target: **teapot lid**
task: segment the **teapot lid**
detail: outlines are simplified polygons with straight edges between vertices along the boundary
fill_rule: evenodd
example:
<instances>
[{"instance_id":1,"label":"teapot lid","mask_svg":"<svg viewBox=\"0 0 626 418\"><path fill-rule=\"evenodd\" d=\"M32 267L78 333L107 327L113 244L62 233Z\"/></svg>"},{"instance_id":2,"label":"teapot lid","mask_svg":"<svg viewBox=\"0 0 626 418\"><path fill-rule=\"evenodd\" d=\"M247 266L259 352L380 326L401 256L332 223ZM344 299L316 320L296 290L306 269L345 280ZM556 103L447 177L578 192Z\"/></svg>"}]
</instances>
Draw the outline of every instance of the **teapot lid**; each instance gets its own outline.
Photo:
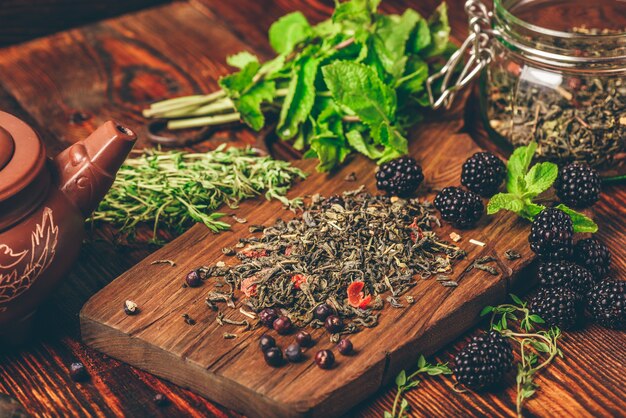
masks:
<instances>
[{"instance_id":1,"label":"teapot lid","mask_svg":"<svg viewBox=\"0 0 626 418\"><path fill-rule=\"evenodd\" d=\"M0 110L0 203L27 187L41 172L45 163L45 147L33 129L24 122L16 117Z\"/></svg>"}]
</instances>

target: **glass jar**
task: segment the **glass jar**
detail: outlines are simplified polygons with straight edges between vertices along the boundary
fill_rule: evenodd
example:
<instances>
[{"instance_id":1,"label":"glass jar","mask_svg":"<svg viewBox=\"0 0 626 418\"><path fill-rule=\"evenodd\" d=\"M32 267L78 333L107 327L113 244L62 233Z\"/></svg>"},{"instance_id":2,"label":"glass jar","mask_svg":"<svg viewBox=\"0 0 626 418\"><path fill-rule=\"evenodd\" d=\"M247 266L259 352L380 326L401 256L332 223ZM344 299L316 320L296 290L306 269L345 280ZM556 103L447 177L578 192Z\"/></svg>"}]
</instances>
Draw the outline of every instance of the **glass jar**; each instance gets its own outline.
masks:
<instances>
[{"instance_id":1,"label":"glass jar","mask_svg":"<svg viewBox=\"0 0 626 418\"><path fill-rule=\"evenodd\" d=\"M626 0L493 0L493 11L489 11L479 0L467 0L466 7L470 20L470 39L442 72L444 96L447 89L452 91L445 97L439 97L439 105L450 105L455 90L469 82L469 76L480 74L479 90L481 113L491 138L499 144L511 148L537 141L539 157L561 163L572 161L583 161L611 174L626 174ZM470 51L470 59L452 87L447 87L455 76L451 75L465 49Z\"/></svg>"}]
</instances>

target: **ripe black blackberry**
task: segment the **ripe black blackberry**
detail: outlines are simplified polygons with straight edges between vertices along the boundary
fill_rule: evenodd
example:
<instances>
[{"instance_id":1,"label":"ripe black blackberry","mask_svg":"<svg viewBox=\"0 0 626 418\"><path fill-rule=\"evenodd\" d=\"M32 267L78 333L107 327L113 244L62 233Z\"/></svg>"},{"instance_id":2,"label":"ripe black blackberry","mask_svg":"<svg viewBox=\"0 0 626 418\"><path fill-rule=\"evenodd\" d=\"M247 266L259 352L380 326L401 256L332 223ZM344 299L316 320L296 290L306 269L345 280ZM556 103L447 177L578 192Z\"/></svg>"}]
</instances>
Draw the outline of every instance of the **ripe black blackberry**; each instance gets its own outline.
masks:
<instances>
[{"instance_id":1,"label":"ripe black blackberry","mask_svg":"<svg viewBox=\"0 0 626 418\"><path fill-rule=\"evenodd\" d=\"M572 262L564 260L558 261L550 261L540 263L538 271L538 277L540 284L544 287L565 287L575 292L579 298L584 297L588 291L592 288L596 281L596 279L590 271Z\"/></svg>"},{"instance_id":2,"label":"ripe black blackberry","mask_svg":"<svg viewBox=\"0 0 626 418\"><path fill-rule=\"evenodd\" d=\"M376 185L379 190L384 191L390 195L406 197L415 191L424 179L422 169L412 157L404 156L388 162L381 165L376 173Z\"/></svg>"},{"instance_id":3,"label":"ripe black blackberry","mask_svg":"<svg viewBox=\"0 0 626 418\"><path fill-rule=\"evenodd\" d=\"M575 262L591 271L597 279L604 279L609 272L611 261L611 254L608 248L605 244L594 238L587 238L577 242L574 248L574 254L573 258Z\"/></svg>"},{"instance_id":4,"label":"ripe black blackberry","mask_svg":"<svg viewBox=\"0 0 626 418\"><path fill-rule=\"evenodd\" d=\"M548 326L556 326L563 330L573 329L578 323L582 309L582 302L575 292L565 287L542 288L530 301L529 308L532 313L540 316Z\"/></svg>"},{"instance_id":5,"label":"ripe black blackberry","mask_svg":"<svg viewBox=\"0 0 626 418\"><path fill-rule=\"evenodd\" d=\"M457 381L468 388L476 390L487 388L500 381L507 372L510 371L513 365L513 355L512 348L508 340L499 333L495 331L491 331L475 337L463 348L456 354L454 372Z\"/></svg>"},{"instance_id":6,"label":"ripe black blackberry","mask_svg":"<svg viewBox=\"0 0 626 418\"><path fill-rule=\"evenodd\" d=\"M475 193L470 191L466 191L458 187L446 187L439 193L434 200L434 205L439 211L443 219L451 223L458 228L468 228L474 225L480 218L484 211L484 206L480 197Z\"/></svg>"},{"instance_id":7,"label":"ripe black blackberry","mask_svg":"<svg viewBox=\"0 0 626 418\"><path fill-rule=\"evenodd\" d=\"M590 315L601 325L608 328L619 329L621 330L626 329L626 281L614 279L606 279L597 284L587 295L587 309Z\"/></svg>"},{"instance_id":8,"label":"ripe black blackberry","mask_svg":"<svg viewBox=\"0 0 626 418\"><path fill-rule=\"evenodd\" d=\"M546 208L535 217L532 223L529 239L530 246L532 251L545 260L556 260L569 258L572 254L573 250L573 225L570 216L558 209L554 208Z\"/></svg>"},{"instance_id":9,"label":"ripe black blackberry","mask_svg":"<svg viewBox=\"0 0 626 418\"><path fill-rule=\"evenodd\" d=\"M570 206L578 208L583 208L591 206L598 201L600 193L600 178L596 170L584 164L578 162L574 162L562 168L554 184L556 192L561 201Z\"/></svg>"},{"instance_id":10,"label":"ripe black blackberry","mask_svg":"<svg viewBox=\"0 0 626 418\"><path fill-rule=\"evenodd\" d=\"M461 183L470 190L484 197L491 197L496 193L506 176L506 166L500 159L491 153L487 152L477 152L465 162L462 168Z\"/></svg>"}]
</instances>

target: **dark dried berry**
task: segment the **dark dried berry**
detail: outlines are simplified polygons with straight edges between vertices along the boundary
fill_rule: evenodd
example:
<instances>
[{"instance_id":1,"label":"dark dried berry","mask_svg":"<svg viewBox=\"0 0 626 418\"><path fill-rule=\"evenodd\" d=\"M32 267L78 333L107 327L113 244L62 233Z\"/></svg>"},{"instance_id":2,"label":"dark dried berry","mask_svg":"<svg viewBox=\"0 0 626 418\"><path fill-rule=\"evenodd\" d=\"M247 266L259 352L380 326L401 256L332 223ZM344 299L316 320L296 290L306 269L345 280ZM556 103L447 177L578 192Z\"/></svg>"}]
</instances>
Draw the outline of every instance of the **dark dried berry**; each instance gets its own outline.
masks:
<instances>
[{"instance_id":1,"label":"dark dried berry","mask_svg":"<svg viewBox=\"0 0 626 418\"><path fill-rule=\"evenodd\" d=\"M484 197L491 197L496 193L506 176L506 166L500 159L491 153L487 152L478 152L468 159L464 164L462 168L461 183L470 190Z\"/></svg>"},{"instance_id":2,"label":"dark dried berry","mask_svg":"<svg viewBox=\"0 0 626 418\"><path fill-rule=\"evenodd\" d=\"M582 302L575 292L564 287L541 288L536 295L530 300L529 308L532 313L540 316L548 326L555 326L563 330L573 329L579 322L582 311Z\"/></svg>"},{"instance_id":3,"label":"dark dried berry","mask_svg":"<svg viewBox=\"0 0 626 418\"><path fill-rule=\"evenodd\" d=\"M279 311L273 308L264 308L259 314L259 319L263 325L264 325L268 327L272 327L275 320L279 317Z\"/></svg>"},{"instance_id":4,"label":"dark dried berry","mask_svg":"<svg viewBox=\"0 0 626 418\"><path fill-rule=\"evenodd\" d=\"M291 332L292 328L292 323L290 319L288 317L284 316L279 316L273 323L273 329L278 332L277 333L281 335L285 335Z\"/></svg>"},{"instance_id":5,"label":"dark dried berry","mask_svg":"<svg viewBox=\"0 0 626 418\"><path fill-rule=\"evenodd\" d=\"M606 279L595 286L587 295L587 309L592 318L604 327L622 330L626 329L626 281L614 279Z\"/></svg>"},{"instance_id":6,"label":"dark dried berry","mask_svg":"<svg viewBox=\"0 0 626 418\"><path fill-rule=\"evenodd\" d=\"M197 270L193 270L186 275L185 281L188 286L194 288L194 287L198 287L202 285L202 280L198 271Z\"/></svg>"},{"instance_id":7,"label":"dark dried berry","mask_svg":"<svg viewBox=\"0 0 626 418\"><path fill-rule=\"evenodd\" d=\"M342 338L337 345L337 348L339 352L343 355L348 355L352 354L353 350L353 345L351 341L347 338Z\"/></svg>"},{"instance_id":8,"label":"dark dried berry","mask_svg":"<svg viewBox=\"0 0 626 418\"><path fill-rule=\"evenodd\" d=\"M598 279L603 279L608 275L611 262L611 255L610 251L606 245L595 238L586 238L578 241L574 248L574 254L573 258L576 263L588 269Z\"/></svg>"},{"instance_id":9,"label":"dark dried berry","mask_svg":"<svg viewBox=\"0 0 626 418\"><path fill-rule=\"evenodd\" d=\"M327 202L329 206L333 204L336 204L342 206L345 204L343 197L338 195L334 195L330 197L329 197L326 202Z\"/></svg>"},{"instance_id":10,"label":"dark dried berry","mask_svg":"<svg viewBox=\"0 0 626 418\"><path fill-rule=\"evenodd\" d=\"M557 195L561 201L569 206L577 208L586 208L596 203L599 199L601 188L601 182L597 170L577 161L562 168L554 184Z\"/></svg>"},{"instance_id":11,"label":"dark dried berry","mask_svg":"<svg viewBox=\"0 0 626 418\"><path fill-rule=\"evenodd\" d=\"M376 173L376 185L379 190L386 192L391 195L406 197L415 191L424 179L422 169L412 157L404 156L388 162L381 165Z\"/></svg>"},{"instance_id":12,"label":"dark dried berry","mask_svg":"<svg viewBox=\"0 0 626 418\"><path fill-rule=\"evenodd\" d=\"M293 362L297 362L301 361L303 357L302 355L302 351L300 345L296 343L291 343L285 350L285 355L288 361Z\"/></svg>"},{"instance_id":13,"label":"dark dried berry","mask_svg":"<svg viewBox=\"0 0 626 418\"><path fill-rule=\"evenodd\" d=\"M303 347L309 347L313 345L313 341L311 336L308 332L304 331L300 331L296 334L295 338L298 344Z\"/></svg>"},{"instance_id":14,"label":"dark dried berry","mask_svg":"<svg viewBox=\"0 0 626 418\"><path fill-rule=\"evenodd\" d=\"M513 356L512 347L505 337L495 331L491 331L474 337L471 341L456 354L455 361L454 373L459 384L461 384L471 389L478 390L490 387L499 382L511 369L513 365Z\"/></svg>"},{"instance_id":15,"label":"dark dried berry","mask_svg":"<svg viewBox=\"0 0 626 418\"><path fill-rule=\"evenodd\" d=\"M344 325L343 321L340 317L335 315L330 315L332 316L327 317L325 323L325 327L327 331L333 334L340 332L343 329Z\"/></svg>"},{"instance_id":16,"label":"dark dried berry","mask_svg":"<svg viewBox=\"0 0 626 418\"><path fill-rule=\"evenodd\" d=\"M539 213L534 219L532 223L529 239L531 250L544 260L554 260L567 259L572 255L573 249L573 226L572 221L569 215L559 209L553 208L546 208Z\"/></svg>"},{"instance_id":17,"label":"dark dried berry","mask_svg":"<svg viewBox=\"0 0 626 418\"><path fill-rule=\"evenodd\" d=\"M124 304L124 312L128 315L134 315L138 314L140 310L135 302L130 300L126 300Z\"/></svg>"},{"instance_id":18,"label":"dark dried berry","mask_svg":"<svg viewBox=\"0 0 626 418\"><path fill-rule=\"evenodd\" d=\"M272 347L265 351L264 352L264 358L267 364L274 367L277 367L281 365L283 361L283 355L281 350L277 347Z\"/></svg>"},{"instance_id":19,"label":"dark dried berry","mask_svg":"<svg viewBox=\"0 0 626 418\"><path fill-rule=\"evenodd\" d=\"M458 187L446 187L437 195L434 201L434 205L439 211L443 220L451 223L458 228L469 228L475 225L481 217L484 210L484 206L480 197L475 193L470 191L466 191Z\"/></svg>"},{"instance_id":20,"label":"dark dried berry","mask_svg":"<svg viewBox=\"0 0 626 418\"><path fill-rule=\"evenodd\" d=\"M259 345L262 351L266 351L267 349L272 348L276 346L276 343L274 338L266 334L264 334L260 337L259 341Z\"/></svg>"},{"instance_id":21,"label":"dark dried berry","mask_svg":"<svg viewBox=\"0 0 626 418\"><path fill-rule=\"evenodd\" d=\"M169 402L168 398L164 395L160 393L154 394L153 401L157 406L162 407L167 406Z\"/></svg>"},{"instance_id":22,"label":"dark dried berry","mask_svg":"<svg viewBox=\"0 0 626 418\"><path fill-rule=\"evenodd\" d=\"M72 379L76 382L81 382L86 381L89 377L89 375L83 363L79 362L75 362L70 365L70 375Z\"/></svg>"},{"instance_id":23,"label":"dark dried berry","mask_svg":"<svg viewBox=\"0 0 626 418\"><path fill-rule=\"evenodd\" d=\"M334 314L335 312L333 308L329 305L324 303L317 306L314 311L314 317L319 320L321 321L325 321L327 317Z\"/></svg>"},{"instance_id":24,"label":"dark dried berry","mask_svg":"<svg viewBox=\"0 0 626 418\"><path fill-rule=\"evenodd\" d=\"M596 281L590 271L572 262L564 260L559 261L549 261L540 263L538 271L538 277L540 284L544 287L566 287L573 291L581 298L592 288Z\"/></svg>"},{"instance_id":25,"label":"dark dried berry","mask_svg":"<svg viewBox=\"0 0 626 418\"><path fill-rule=\"evenodd\" d=\"M323 369L330 369L333 367L335 360L334 354L329 350L321 350L316 353L315 357L315 361L318 366Z\"/></svg>"}]
</instances>

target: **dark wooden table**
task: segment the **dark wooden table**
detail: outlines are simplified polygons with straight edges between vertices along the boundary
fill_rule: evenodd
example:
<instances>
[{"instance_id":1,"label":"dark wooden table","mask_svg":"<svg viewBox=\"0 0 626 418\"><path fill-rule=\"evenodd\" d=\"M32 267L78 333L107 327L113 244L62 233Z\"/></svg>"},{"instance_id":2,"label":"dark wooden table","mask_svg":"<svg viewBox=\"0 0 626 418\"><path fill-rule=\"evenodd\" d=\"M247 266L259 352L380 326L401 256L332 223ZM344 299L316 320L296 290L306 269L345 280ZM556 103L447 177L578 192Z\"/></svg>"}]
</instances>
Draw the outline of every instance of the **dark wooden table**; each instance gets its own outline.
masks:
<instances>
[{"instance_id":1,"label":"dark wooden table","mask_svg":"<svg viewBox=\"0 0 626 418\"><path fill-rule=\"evenodd\" d=\"M215 88L217 79L229 71L224 61L226 56L241 50L249 50L264 58L272 56L266 35L268 27L277 17L294 10L301 10L313 21L324 19L332 12L331 0L235 0L229 1L194 0L167 4L6 48L0 50L0 108L24 118L40 132L52 156L109 118L124 120L141 135L140 146L147 146L145 122L139 111L150 102L171 96L211 91ZM62 285L40 309L34 338L26 347L0 353L0 391L18 400L31 415L44 416L234 416L238 415L183 389L86 348L80 341L77 315L83 303L99 289L155 249L147 245L121 247L111 244L113 233L109 228L100 228L93 231L83 247L80 259ZM530 416L623 416L626 410L626 337L624 333L606 330L592 325L581 331L567 333L563 339L564 358L539 377L540 391L525 407ZM423 416L514 415L515 407L514 377L510 376L507 387L490 394L459 394L453 391L452 379L428 378L408 396L415 414ZM626 271L624 216L626 192L618 186L607 187L596 212L601 230L600 235L613 251L615 274L623 276ZM389 388L354 409L350 416L379 416L390 408L395 392ZM253 144L257 139L249 132L242 130L235 132L218 132L214 138L195 147L200 150L213 148L223 141L233 145ZM426 16L438 3L434 0L386 0L382 7L387 11L401 11L410 5ZM450 12L454 38L458 43L466 33L466 21L461 0L451 0ZM92 376L89 382L77 384L70 380L67 369L73 361L83 361ZM436 360L447 361L469 335L439 353ZM163 409L152 402L155 393L164 393L172 402Z\"/></svg>"}]
</instances>

